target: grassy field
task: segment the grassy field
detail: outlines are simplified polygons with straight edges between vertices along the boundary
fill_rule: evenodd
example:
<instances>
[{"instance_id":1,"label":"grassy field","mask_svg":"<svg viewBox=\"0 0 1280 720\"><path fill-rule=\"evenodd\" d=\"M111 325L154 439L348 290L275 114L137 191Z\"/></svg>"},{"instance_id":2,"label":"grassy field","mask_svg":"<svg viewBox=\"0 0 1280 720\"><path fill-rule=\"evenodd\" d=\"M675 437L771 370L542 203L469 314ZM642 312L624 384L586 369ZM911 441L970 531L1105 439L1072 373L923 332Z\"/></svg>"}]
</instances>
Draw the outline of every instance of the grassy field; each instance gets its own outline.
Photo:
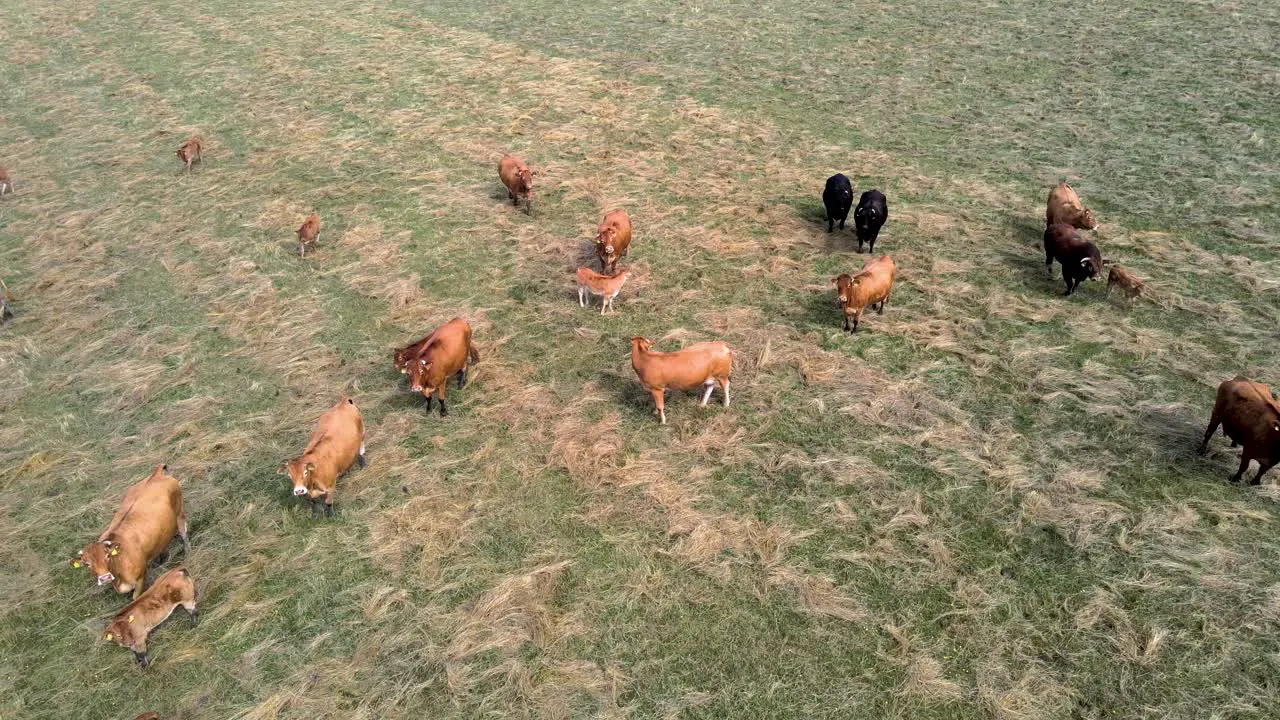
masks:
<instances>
[{"instance_id":1,"label":"grassy field","mask_svg":"<svg viewBox=\"0 0 1280 720\"><path fill-rule=\"evenodd\" d=\"M1280 489L1228 486L1238 456L1219 438L1207 458L1194 454L1219 381L1240 373L1280 383L1280 6L1228 2L1096 4L912 2L835 10L830 3L464 2L17 0L0 11L0 157L19 187L0 201L0 274L20 300L0 335L0 718L128 718L153 709L164 718L1273 718L1280 714ZM164 461L184 483L203 621L193 629L179 612L153 635L146 673L100 631L124 601L66 563L109 519L123 490ZM830 277L862 266L850 233L827 236L819 196L834 171L889 195L891 218L876 248L897 259L900 285L884 316L870 315L855 338L841 333ZM1150 281L1150 299L1129 308L1093 283L1068 299L1042 269L1043 196L1063 176L1099 214L1102 252ZM369 467L340 481L336 520L313 521L274 471L302 448L316 417L346 391L359 401L369 430ZM718 338L737 348L733 406L698 408L692 395L669 396L664 428L630 370L627 339L641 334L667 348ZM426 413L390 365L390 351L459 313L471 319L483 359L444 420ZM578 308L571 277L604 210L631 210L633 277L609 317ZM510 208L494 168L503 151L521 152L539 172L532 218ZM292 232L311 209L323 217L320 247L299 261ZM194 131L206 138L205 164L184 176L173 150Z\"/></svg>"}]
</instances>

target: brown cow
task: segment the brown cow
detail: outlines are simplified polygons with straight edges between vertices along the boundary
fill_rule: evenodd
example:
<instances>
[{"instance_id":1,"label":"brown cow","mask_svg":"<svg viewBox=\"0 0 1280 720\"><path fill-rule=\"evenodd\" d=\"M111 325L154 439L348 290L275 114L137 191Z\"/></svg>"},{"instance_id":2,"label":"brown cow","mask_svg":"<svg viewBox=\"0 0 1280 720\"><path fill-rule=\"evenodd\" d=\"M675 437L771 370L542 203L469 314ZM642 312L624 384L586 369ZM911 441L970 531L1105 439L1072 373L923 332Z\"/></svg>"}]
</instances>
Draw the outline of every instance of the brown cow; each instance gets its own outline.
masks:
<instances>
[{"instance_id":1,"label":"brown cow","mask_svg":"<svg viewBox=\"0 0 1280 720\"><path fill-rule=\"evenodd\" d=\"M185 165L185 171L189 173L194 162L202 162L202 140L199 135L194 135L183 143L178 149L176 154Z\"/></svg>"},{"instance_id":2,"label":"brown cow","mask_svg":"<svg viewBox=\"0 0 1280 720\"><path fill-rule=\"evenodd\" d=\"M428 338L415 360L411 361L409 373L412 392L422 392L426 399L426 410L431 411L433 395L439 402L439 412L442 417L446 415L445 391L449 377L456 375L458 388L462 389L466 382L466 375L469 365L479 362L479 354L471 342L472 328L464 318L458 317L436 329Z\"/></svg>"},{"instance_id":3,"label":"brown cow","mask_svg":"<svg viewBox=\"0 0 1280 720\"><path fill-rule=\"evenodd\" d=\"M0 197L7 193L11 193L15 192L15 187L14 182L5 167L0 167Z\"/></svg>"},{"instance_id":4,"label":"brown cow","mask_svg":"<svg viewBox=\"0 0 1280 720\"><path fill-rule=\"evenodd\" d=\"M633 337L631 353L632 365L642 385L652 396L655 403L655 412L660 418L661 424L666 424L664 405L665 389L694 390L706 388L699 404L706 405L715 386L719 383L724 395L724 407L730 404L729 387L734 352L727 343L721 342L700 342L675 352L655 352L650 350L652 343L644 337Z\"/></svg>"},{"instance_id":5,"label":"brown cow","mask_svg":"<svg viewBox=\"0 0 1280 720\"><path fill-rule=\"evenodd\" d=\"M15 299L8 289L2 278L0 281L0 325L14 316L13 312L10 305Z\"/></svg>"},{"instance_id":6,"label":"brown cow","mask_svg":"<svg viewBox=\"0 0 1280 720\"><path fill-rule=\"evenodd\" d=\"M1121 267L1112 265L1108 274L1106 297L1109 297L1113 288L1119 287L1128 300L1132 300L1141 296L1145 290L1145 284L1131 272Z\"/></svg>"},{"instance_id":7,"label":"brown cow","mask_svg":"<svg viewBox=\"0 0 1280 720\"><path fill-rule=\"evenodd\" d=\"M532 178L536 173L530 170L523 160L513 155L508 154L503 156L500 160L498 168L500 179L508 191L509 196L514 206L518 206L520 198L525 199L525 213L531 213L531 200Z\"/></svg>"},{"instance_id":8,"label":"brown cow","mask_svg":"<svg viewBox=\"0 0 1280 720\"><path fill-rule=\"evenodd\" d=\"M175 534L181 538L185 555L189 555L189 543L187 531L187 517L184 509L181 489L176 478L169 474L167 465L157 465L148 477L127 489L121 504L108 526L95 541L84 548L70 561L73 567L85 566L95 575L99 586L110 582L118 593L132 592L136 600L144 588L148 563L167 549Z\"/></svg>"},{"instance_id":9,"label":"brown cow","mask_svg":"<svg viewBox=\"0 0 1280 720\"><path fill-rule=\"evenodd\" d=\"M595 247L603 272L612 275L616 273L616 266L619 258L626 255L632 235L632 226L629 216L624 209L616 209L606 214L600 224L595 239Z\"/></svg>"},{"instance_id":10,"label":"brown cow","mask_svg":"<svg viewBox=\"0 0 1280 720\"><path fill-rule=\"evenodd\" d=\"M844 321L843 330L856 333L864 308L871 307L883 315L885 304L890 297L896 276L896 265L889 255L867 261L862 271L853 276L843 274L833 279L837 289L838 304L842 309Z\"/></svg>"},{"instance_id":11,"label":"brown cow","mask_svg":"<svg viewBox=\"0 0 1280 720\"><path fill-rule=\"evenodd\" d=\"M1240 483L1252 459L1258 461L1259 469L1250 484L1258 485L1266 472L1280 460L1280 406L1272 397L1270 387L1251 381L1241 375L1220 384L1210 420L1198 452L1202 454L1208 453L1208 443L1220 424L1224 435L1230 439L1232 447L1242 446L1240 466L1230 481Z\"/></svg>"},{"instance_id":12,"label":"brown cow","mask_svg":"<svg viewBox=\"0 0 1280 720\"><path fill-rule=\"evenodd\" d=\"M317 214L313 212L305 218L303 224L297 229L297 234L300 245L300 256L305 258L305 250L308 245L314 245L318 240L320 232L320 220Z\"/></svg>"},{"instance_id":13,"label":"brown cow","mask_svg":"<svg viewBox=\"0 0 1280 720\"><path fill-rule=\"evenodd\" d=\"M292 483L292 494L297 497L306 497L312 511L313 518L319 514L321 502L326 514L331 518L334 514L334 503L337 478L358 462L363 469L367 464L365 453L365 434L362 416L353 399L344 397L333 407L321 415L302 455L286 462L277 472L282 475L288 475Z\"/></svg>"},{"instance_id":14,"label":"brown cow","mask_svg":"<svg viewBox=\"0 0 1280 720\"><path fill-rule=\"evenodd\" d=\"M164 622L177 607L181 606L188 612L193 625L199 622L194 582L185 568L179 566L162 575L139 597L135 599L119 612L108 626L105 633L105 639L132 650L139 665L144 668L148 667L147 644L150 632Z\"/></svg>"},{"instance_id":15,"label":"brown cow","mask_svg":"<svg viewBox=\"0 0 1280 720\"><path fill-rule=\"evenodd\" d=\"M1063 180L1048 195L1046 206L1046 227L1061 223L1068 224L1079 229L1090 230L1098 228L1098 222L1090 209L1084 207L1074 189Z\"/></svg>"},{"instance_id":16,"label":"brown cow","mask_svg":"<svg viewBox=\"0 0 1280 720\"><path fill-rule=\"evenodd\" d=\"M586 267L579 267L576 273L580 307L586 307L587 294L602 296L602 316L608 308L613 309L613 302L631 273L625 272L613 275L605 275L594 271Z\"/></svg>"}]
</instances>

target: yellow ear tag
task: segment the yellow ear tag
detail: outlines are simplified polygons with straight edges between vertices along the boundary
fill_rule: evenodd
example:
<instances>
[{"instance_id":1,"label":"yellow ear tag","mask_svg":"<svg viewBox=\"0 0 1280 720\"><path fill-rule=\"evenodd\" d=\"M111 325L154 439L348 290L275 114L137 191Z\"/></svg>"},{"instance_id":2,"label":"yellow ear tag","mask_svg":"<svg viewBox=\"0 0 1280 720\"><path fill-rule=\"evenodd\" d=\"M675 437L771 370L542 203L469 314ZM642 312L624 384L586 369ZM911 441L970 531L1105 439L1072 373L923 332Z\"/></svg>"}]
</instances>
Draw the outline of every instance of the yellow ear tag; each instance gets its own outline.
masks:
<instances>
[{"instance_id":1,"label":"yellow ear tag","mask_svg":"<svg viewBox=\"0 0 1280 720\"><path fill-rule=\"evenodd\" d=\"M129 615L128 618L127 622L129 623L133 623L135 618L134 615Z\"/></svg>"},{"instance_id":2,"label":"yellow ear tag","mask_svg":"<svg viewBox=\"0 0 1280 720\"><path fill-rule=\"evenodd\" d=\"M80 568L82 564L78 561L73 561L72 564L73 568Z\"/></svg>"},{"instance_id":3,"label":"yellow ear tag","mask_svg":"<svg viewBox=\"0 0 1280 720\"><path fill-rule=\"evenodd\" d=\"M107 641L111 641L113 638L113 634L111 633L106 633L105 638Z\"/></svg>"},{"instance_id":4,"label":"yellow ear tag","mask_svg":"<svg viewBox=\"0 0 1280 720\"><path fill-rule=\"evenodd\" d=\"M110 552L110 556L117 556L118 554L118 549L114 548L112 548Z\"/></svg>"}]
</instances>

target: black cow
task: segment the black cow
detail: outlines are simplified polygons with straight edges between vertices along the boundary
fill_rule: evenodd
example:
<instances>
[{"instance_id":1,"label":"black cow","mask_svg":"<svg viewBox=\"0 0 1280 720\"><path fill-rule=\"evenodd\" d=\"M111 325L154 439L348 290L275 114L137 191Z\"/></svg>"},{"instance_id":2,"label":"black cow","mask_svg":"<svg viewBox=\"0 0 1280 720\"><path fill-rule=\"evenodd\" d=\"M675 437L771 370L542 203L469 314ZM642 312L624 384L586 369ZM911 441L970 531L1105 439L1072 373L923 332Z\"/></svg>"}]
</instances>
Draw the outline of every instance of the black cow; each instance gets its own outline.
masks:
<instances>
[{"instance_id":1,"label":"black cow","mask_svg":"<svg viewBox=\"0 0 1280 720\"><path fill-rule=\"evenodd\" d=\"M869 242L869 252L874 252L874 246L881 228L887 220L888 216L887 201L885 195L876 189L872 189L862 194L854 214L855 229L859 245L858 252L862 251L863 242Z\"/></svg>"},{"instance_id":2,"label":"black cow","mask_svg":"<svg viewBox=\"0 0 1280 720\"><path fill-rule=\"evenodd\" d=\"M1060 223L1048 226L1044 234L1044 243L1047 272L1052 276L1052 264L1055 259L1062 265L1062 274L1066 287L1065 295L1071 295L1082 281L1089 279L1097 280L1101 277L1103 266L1107 261L1102 258L1096 245L1090 241L1081 238L1079 231L1069 224Z\"/></svg>"},{"instance_id":3,"label":"black cow","mask_svg":"<svg viewBox=\"0 0 1280 720\"><path fill-rule=\"evenodd\" d=\"M834 224L838 219L840 228L844 230L844 225L851 207L853 190L850 181L845 175L838 173L827 179L822 197L829 223L828 232L833 232Z\"/></svg>"}]
</instances>

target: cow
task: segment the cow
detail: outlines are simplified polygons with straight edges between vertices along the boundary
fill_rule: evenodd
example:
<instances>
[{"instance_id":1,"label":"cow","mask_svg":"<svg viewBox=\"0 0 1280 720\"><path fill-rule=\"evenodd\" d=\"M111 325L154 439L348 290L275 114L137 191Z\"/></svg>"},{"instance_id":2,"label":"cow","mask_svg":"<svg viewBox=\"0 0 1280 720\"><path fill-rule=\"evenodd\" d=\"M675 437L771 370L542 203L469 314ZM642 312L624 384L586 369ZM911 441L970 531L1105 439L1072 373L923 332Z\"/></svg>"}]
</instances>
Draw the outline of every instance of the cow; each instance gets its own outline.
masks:
<instances>
[{"instance_id":1,"label":"cow","mask_svg":"<svg viewBox=\"0 0 1280 720\"><path fill-rule=\"evenodd\" d=\"M1231 447L1242 446L1241 460L1238 470L1230 479L1232 483L1241 483L1251 460L1257 460L1259 469L1250 484L1259 485L1262 478L1270 468L1280 461L1280 405L1273 398L1269 386L1251 381L1241 375L1221 383L1218 388L1214 407L1198 453L1207 454L1209 441L1221 424L1223 435L1231 440Z\"/></svg>"},{"instance_id":2,"label":"cow","mask_svg":"<svg viewBox=\"0 0 1280 720\"><path fill-rule=\"evenodd\" d=\"M14 316L10 303L14 301L15 299L8 289L2 278L0 281L0 324L2 324Z\"/></svg>"},{"instance_id":3,"label":"cow","mask_svg":"<svg viewBox=\"0 0 1280 720\"><path fill-rule=\"evenodd\" d=\"M498 167L499 176L508 192L509 198L514 206L518 207L521 197L525 202L525 214L531 214L531 200L532 178L537 173L530 170L523 160L513 155L507 154L501 158Z\"/></svg>"},{"instance_id":4,"label":"cow","mask_svg":"<svg viewBox=\"0 0 1280 720\"><path fill-rule=\"evenodd\" d=\"M724 394L723 404L726 408L730 402L729 388L734 352L728 344L723 342L700 342L674 352L651 352L652 342L643 337L632 337L631 342L631 355L632 365L642 385L651 395L655 403L655 412L663 425L667 422L664 409L664 395L666 390L691 390L706 389L699 404L706 405L714 388L718 383Z\"/></svg>"},{"instance_id":5,"label":"cow","mask_svg":"<svg viewBox=\"0 0 1280 720\"><path fill-rule=\"evenodd\" d=\"M334 503L337 478L358 462L361 468L367 465L365 454L365 429L360 411L352 398L344 397L334 406L321 415L302 455L284 463L277 473L289 477L292 484L292 494L296 497L306 497L313 519L319 514L322 504L324 513L329 517L334 517Z\"/></svg>"},{"instance_id":6,"label":"cow","mask_svg":"<svg viewBox=\"0 0 1280 720\"><path fill-rule=\"evenodd\" d=\"M1070 185L1062 180L1049 193L1046 203L1046 227L1058 224L1068 224L1075 228L1083 230L1092 230L1097 228L1099 224L1091 210L1083 206L1078 195Z\"/></svg>"},{"instance_id":7,"label":"cow","mask_svg":"<svg viewBox=\"0 0 1280 720\"><path fill-rule=\"evenodd\" d=\"M160 715L155 712L147 712L138 716L133 720L160 720Z\"/></svg>"},{"instance_id":8,"label":"cow","mask_svg":"<svg viewBox=\"0 0 1280 720\"><path fill-rule=\"evenodd\" d=\"M609 309L613 309L613 302L632 273L624 272L612 275L605 275L594 271L586 267L579 267L576 272L580 307L587 307L586 298L588 294L602 296L602 315Z\"/></svg>"},{"instance_id":9,"label":"cow","mask_svg":"<svg viewBox=\"0 0 1280 720\"><path fill-rule=\"evenodd\" d=\"M188 612L192 625L198 622L195 585L188 571L184 567L179 566L161 575L145 592L123 608L107 626L104 637L107 641L115 643L132 651L138 664L145 669L149 664L147 644L150 633L168 618L177 607L181 606Z\"/></svg>"},{"instance_id":10,"label":"cow","mask_svg":"<svg viewBox=\"0 0 1280 720\"><path fill-rule=\"evenodd\" d=\"M601 263L602 271L611 275L616 273L616 266L619 258L628 254L628 249L632 234L632 226L628 213L622 209L616 209L606 214L599 225L594 242L597 255Z\"/></svg>"},{"instance_id":11,"label":"cow","mask_svg":"<svg viewBox=\"0 0 1280 720\"><path fill-rule=\"evenodd\" d=\"M320 233L320 219L316 213L312 212L307 216L302 224L296 231L300 247L300 256L305 258L305 250L308 245L314 245L318 240Z\"/></svg>"},{"instance_id":12,"label":"cow","mask_svg":"<svg viewBox=\"0 0 1280 720\"><path fill-rule=\"evenodd\" d=\"M1049 226L1045 231L1043 239L1046 258L1046 271L1052 277L1052 264L1055 259L1061 264L1063 279L1066 285L1065 295L1070 296L1084 280L1098 280L1107 261L1102 258L1098 249L1093 242L1083 239L1076 228L1068 224L1058 223Z\"/></svg>"},{"instance_id":13,"label":"cow","mask_svg":"<svg viewBox=\"0 0 1280 720\"><path fill-rule=\"evenodd\" d=\"M854 212L855 231L858 241L858 252L861 253L863 242L869 242L869 253L874 253L874 246L881 228L888 219L887 199L879 190L873 189L862 193L857 207Z\"/></svg>"},{"instance_id":14,"label":"cow","mask_svg":"<svg viewBox=\"0 0 1280 720\"><path fill-rule=\"evenodd\" d=\"M202 140L199 135L194 135L184 142L178 149L176 153L180 160L184 163L185 171L189 173L194 162L202 162Z\"/></svg>"},{"instance_id":15,"label":"cow","mask_svg":"<svg viewBox=\"0 0 1280 720\"><path fill-rule=\"evenodd\" d=\"M128 488L121 503L108 526L97 539L78 552L70 563L75 569L85 565L95 577L99 586L110 582L119 593L132 592L132 598L137 599L144 589L148 563L167 549L175 534L181 538L185 557L190 554L186 515L180 486L176 478L169 473L167 464L156 465L148 477Z\"/></svg>"},{"instance_id":16,"label":"cow","mask_svg":"<svg viewBox=\"0 0 1280 720\"><path fill-rule=\"evenodd\" d=\"M822 197L828 221L828 233L833 232L835 223L839 221L839 227L842 231L852 205L853 190L849 179L840 172L827 179Z\"/></svg>"},{"instance_id":17,"label":"cow","mask_svg":"<svg viewBox=\"0 0 1280 720\"><path fill-rule=\"evenodd\" d=\"M0 166L0 197L7 193L12 193L16 190L14 182L6 168Z\"/></svg>"},{"instance_id":18,"label":"cow","mask_svg":"<svg viewBox=\"0 0 1280 720\"><path fill-rule=\"evenodd\" d=\"M1131 272L1118 266L1112 265L1109 270L1107 284L1106 296L1109 297L1113 288L1119 287L1128 300L1132 300L1141 296L1145 290L1145 284Z\"/></svg>"},{"instance_id":19,"label":"cow","mask_svg":"<svg viewBox=\"0 0 1280 720\"><path fill-rule=\"evenodd\" d=\"M885 305L891 294L896 275L896 264L890 256L886 255L879 258L868 260L861 271L853 276L844 273L832 280L836 286L838 303L842 310L844 330L851 333L856 332L864 309L871 307L882 315Z\"/></svg>"},{"instance_id":20,"label":"cow","mask_svg":"<svg viewBox=\"0 0 1280 720\"><path fill-rule=\"evenodd\" d=\"M411 391L422 393L426 398L426 409L430 413L433 396L439 401L439 413L442 418L447 414L445 391L449 377L456 376L458 389L465 387L468 365L479 362L479 353L472 343L472 328L464 318L459 317L453 319L433 332L415 360L410 363L409 370Z\"/></svg>"}]
</instances>

